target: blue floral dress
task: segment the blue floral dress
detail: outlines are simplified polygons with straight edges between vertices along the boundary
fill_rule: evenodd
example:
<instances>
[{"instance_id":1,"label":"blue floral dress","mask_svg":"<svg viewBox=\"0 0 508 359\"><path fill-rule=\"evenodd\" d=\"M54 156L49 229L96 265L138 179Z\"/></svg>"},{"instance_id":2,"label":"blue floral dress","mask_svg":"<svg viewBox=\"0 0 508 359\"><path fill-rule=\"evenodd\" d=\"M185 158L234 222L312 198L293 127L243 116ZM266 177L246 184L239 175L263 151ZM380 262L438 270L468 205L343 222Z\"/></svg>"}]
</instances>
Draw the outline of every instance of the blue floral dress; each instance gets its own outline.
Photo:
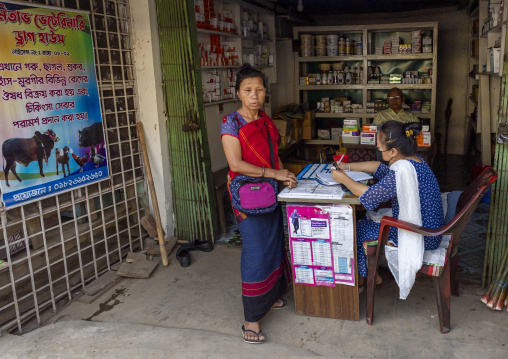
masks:
<instances>
[{"instance_id":1,"label":"blue floral dress","mask_svg":"<svg viewBox=\"0 0 508 359\"><path fill-rule=\"evenodd\" d=\"M421 162L409 160L411 164L415 167L419 184L419 194L421 207L422 225L427 228L438 228L444 225L444 217L440 189L437 181L432 171L425 161L420 156ZM399 205L397 197L397 187L395 173L390 167L380 163L374 175L380 181L369 188L359 199L367 210L375 210L381 203L391 200L394 219L399 217ZM368 240L378 239L380 224L364 217L357 222L357 250L358 270L359 276L367 277L367 270L366 257L363 248L363 243ZM437 248L441 241L441 236L432 237L424 236L425 250L432 250ZM398 246L397 228L391 227L389 234L389 241Z\"/></svg>"}]
</instances>

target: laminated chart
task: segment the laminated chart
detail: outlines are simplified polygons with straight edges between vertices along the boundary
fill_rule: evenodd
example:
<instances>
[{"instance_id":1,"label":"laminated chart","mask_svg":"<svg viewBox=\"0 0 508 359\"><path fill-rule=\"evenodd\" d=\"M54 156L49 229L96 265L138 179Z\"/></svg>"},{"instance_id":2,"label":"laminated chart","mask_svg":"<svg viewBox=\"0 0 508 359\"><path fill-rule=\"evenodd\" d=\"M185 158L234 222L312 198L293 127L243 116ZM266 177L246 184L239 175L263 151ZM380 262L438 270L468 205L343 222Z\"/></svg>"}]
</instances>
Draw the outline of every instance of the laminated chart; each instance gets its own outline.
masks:
<instances>
[{"instance_id":1,"label":"laminated chart","mask_svg":"<svg viewBox=\"0 0 508 359\"><path fill-rule=\"evenodd\" d=\"M330 217L328 213L323 211L318 206L293 206L287 205L287 212L290 231L289 235L290 241L291 259L295 284L301 284L321 286L334 286L334 273L330 225Z\"/></svg>"},{"instance_id":2,"label":"laminated chart","mask_svg":"<svg viewBox=\"0 0 508 359\"><path fill-rule=\"evenodd\" d=\"M338 284L342 284L354 286L355 280L354 233L354 221L352 207L345 204L323 205L288 204L287 211L290 232L289 234L292 266L295 284L302 284L320 286L334 286Z\"/></svg>"},{"instance_id":3,"label":"laminated chart","mask_svg":"<svg viewBox=\"0 0 508 359\"><path fill-rule=\"evenodd\" d=\"M355 259L355 245L354 241L355 231L355 227L352 207L345 204L336 204L326 209L330 215L333 262L335 277L335 283L344 284L354 286L355 282L355 273L354 269Z\"/></svg>"},{"instance_id":4,"label":"laminated chart","mask_svg":"<svg viewBox=\"0 0 508 359\"><path fill-rule=\"evenodd\" d=\"M326 208L326 209L330 216L331 222L331 232L332 244L337 247L333 249L338 251L354 253L354 242L352 239L354 238L355 230L354 225L353 210L350 205L344 204L337 204Z\"/></svg>"}]
</instances>

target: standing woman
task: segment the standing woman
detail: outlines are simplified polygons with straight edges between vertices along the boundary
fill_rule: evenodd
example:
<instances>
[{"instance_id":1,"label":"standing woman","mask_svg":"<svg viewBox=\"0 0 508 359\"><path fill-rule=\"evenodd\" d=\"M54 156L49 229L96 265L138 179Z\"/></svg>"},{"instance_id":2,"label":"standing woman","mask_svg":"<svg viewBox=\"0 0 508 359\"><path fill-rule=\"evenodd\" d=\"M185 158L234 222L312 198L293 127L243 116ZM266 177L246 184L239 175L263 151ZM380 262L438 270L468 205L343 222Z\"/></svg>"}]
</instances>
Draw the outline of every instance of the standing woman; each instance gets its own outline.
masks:
<instances>
[{"instance_id":1,"label":"standing woman","mask_svg":"<svg viewBox=\"0 0 508 359\"><path fill-rule=\"evenodd\" d=\"M263 73L246 64L240 70L237 75L236 88L237 95L242 104L240 109L224 117L221 128L221 137L226 158L229 165L228 187L234 177L241 174L252 177L264 177L273 178L290 187L296 187L297 181L295 175L283 167L278 154L279 133L272 120L260 109L264 102L266 94L267 78ZM242 327L245 343L263 343L265 338L261 331L259 322L271 308L283 308L287 302L281 298L287 285L284 269L286 261L282 213L279 206L273 212L255 217L247 216L234 209L242 239L241 269L242 285L242 296L244 309L245 323ZM270 147L268 141L270 137L273 144L275 168L271 167Z\"/></svg>"},{"instance_id":2,"label":"standing woman","mask_svg":"<svg viewBox=\"0 0 508 359\"><path fill-rule=\"evenodd\" d=\"M339 163L339 170L332 171L332 176L334 180L345 185L357 197L367 210L375 210L381 203L391 200L392 205L393 217L432 229L442 227L444 219L440 189L434 174L428 165L417 153L416 137L423 127L419 122L407 123L396 121L388 121L382 125L377 137L377 147L378 161L371 161L347 164ZM423 263L414 257L413 266L403 273L400 266L401 260L408 262L400 255L407 252L401 250L401 243L411 243L412 249L418 250L423 256L423 249L428 250L436 249L441 241L442 236L417 238L416 242L411 238L407 241L401 242L401 236L407 238L407 231L402 230L392 227L389 233L388 244L398 247L399 259L399 276L398 281L401 299L405 299L414 281L414 276ZM357 222L357 258L359 278L359 286L363 286L364 279L367 275L367 265L363 245L366 240L377 239L379 234L380 224L365 217ZM342 171L346 170L370 172L380 181L369 187L351 179ZM375 280L378 285L381 281L380 276ZM401 275L404 280L401 286Z\"/></svg>"}]
</instances>

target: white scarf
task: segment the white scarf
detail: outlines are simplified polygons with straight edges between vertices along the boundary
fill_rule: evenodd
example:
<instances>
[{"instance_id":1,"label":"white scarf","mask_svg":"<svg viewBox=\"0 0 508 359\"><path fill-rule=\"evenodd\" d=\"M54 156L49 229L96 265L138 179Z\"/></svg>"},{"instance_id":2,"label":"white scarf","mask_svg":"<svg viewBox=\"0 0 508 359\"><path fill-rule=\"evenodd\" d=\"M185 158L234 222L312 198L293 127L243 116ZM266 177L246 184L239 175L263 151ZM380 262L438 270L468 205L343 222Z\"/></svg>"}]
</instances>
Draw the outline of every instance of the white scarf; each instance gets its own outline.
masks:
<instances>
[{"instance_id":1,"label":"white scarf","mask_svg":"<svg viewBox=\"0 0 508 359\"><path fill-rule=\"evenodd\" d=\"M385 253L388 261L389 267L396 280L400 290L400 299L406 299L415 281L416 274L420 269L422 265L424 252L424 238L422 235L402 229L398 229L398 247L389 246L385 246ZM395 171L397 196L399 207L399 219L420 226L422 225L420 200L419 195L419 184L416 171L413 165L407 160L399 160L390 166L390 169Z\"/></svg>"}]
</instances>

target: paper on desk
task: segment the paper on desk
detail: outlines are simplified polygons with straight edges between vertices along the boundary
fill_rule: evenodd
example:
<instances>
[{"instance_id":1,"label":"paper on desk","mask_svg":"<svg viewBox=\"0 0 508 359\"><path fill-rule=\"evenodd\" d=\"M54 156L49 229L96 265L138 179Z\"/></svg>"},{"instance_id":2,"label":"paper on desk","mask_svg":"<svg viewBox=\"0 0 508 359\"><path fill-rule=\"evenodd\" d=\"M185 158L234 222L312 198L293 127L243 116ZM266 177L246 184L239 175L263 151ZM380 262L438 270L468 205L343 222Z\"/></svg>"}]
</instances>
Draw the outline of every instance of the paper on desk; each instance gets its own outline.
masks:
<instances>
[{"instance_id":1,"label":"paper on desk","mask_svg":"<svg viewBox=\"0 0 508 359\"><path fill-rule=\"evenodd\" d=\"M320 172L316 174L316 179L323 183L323 184L331 186L337 185L340 184L333 180L331 171L329 168L325 168ZM352 171L344 171L345 174L349 176L352 180L359 181L368 180L374 178L369 174L364 172Z\"/></svg>"},{"instance_id":2,"label":"paper on desk","mask_svg":"<svg viewBox=\"0 0 508 359\"><path fill-rule=\"evenodd\" d=\"M309 164L298 174L297 178L299 181L302 180L315 180L316 178L316 174L320 172L324 169L331 165L330 164L324 163L320 163L316 164Z\"/></svg>"},{"instance_id":3,"label":"paper on desk","mask_svg":"<svg viewBox=\"0 0 508 359\"><path fill-rule=\"evenodd\" d=\"M332 187L328 186L322 185L315 181L299 181L297 187L291 189L287 187L278 194L279 198L284 199L314 198L327 199L342 199L345 193L343 189L339 186Z\"/></svg>"}]
</instances>

